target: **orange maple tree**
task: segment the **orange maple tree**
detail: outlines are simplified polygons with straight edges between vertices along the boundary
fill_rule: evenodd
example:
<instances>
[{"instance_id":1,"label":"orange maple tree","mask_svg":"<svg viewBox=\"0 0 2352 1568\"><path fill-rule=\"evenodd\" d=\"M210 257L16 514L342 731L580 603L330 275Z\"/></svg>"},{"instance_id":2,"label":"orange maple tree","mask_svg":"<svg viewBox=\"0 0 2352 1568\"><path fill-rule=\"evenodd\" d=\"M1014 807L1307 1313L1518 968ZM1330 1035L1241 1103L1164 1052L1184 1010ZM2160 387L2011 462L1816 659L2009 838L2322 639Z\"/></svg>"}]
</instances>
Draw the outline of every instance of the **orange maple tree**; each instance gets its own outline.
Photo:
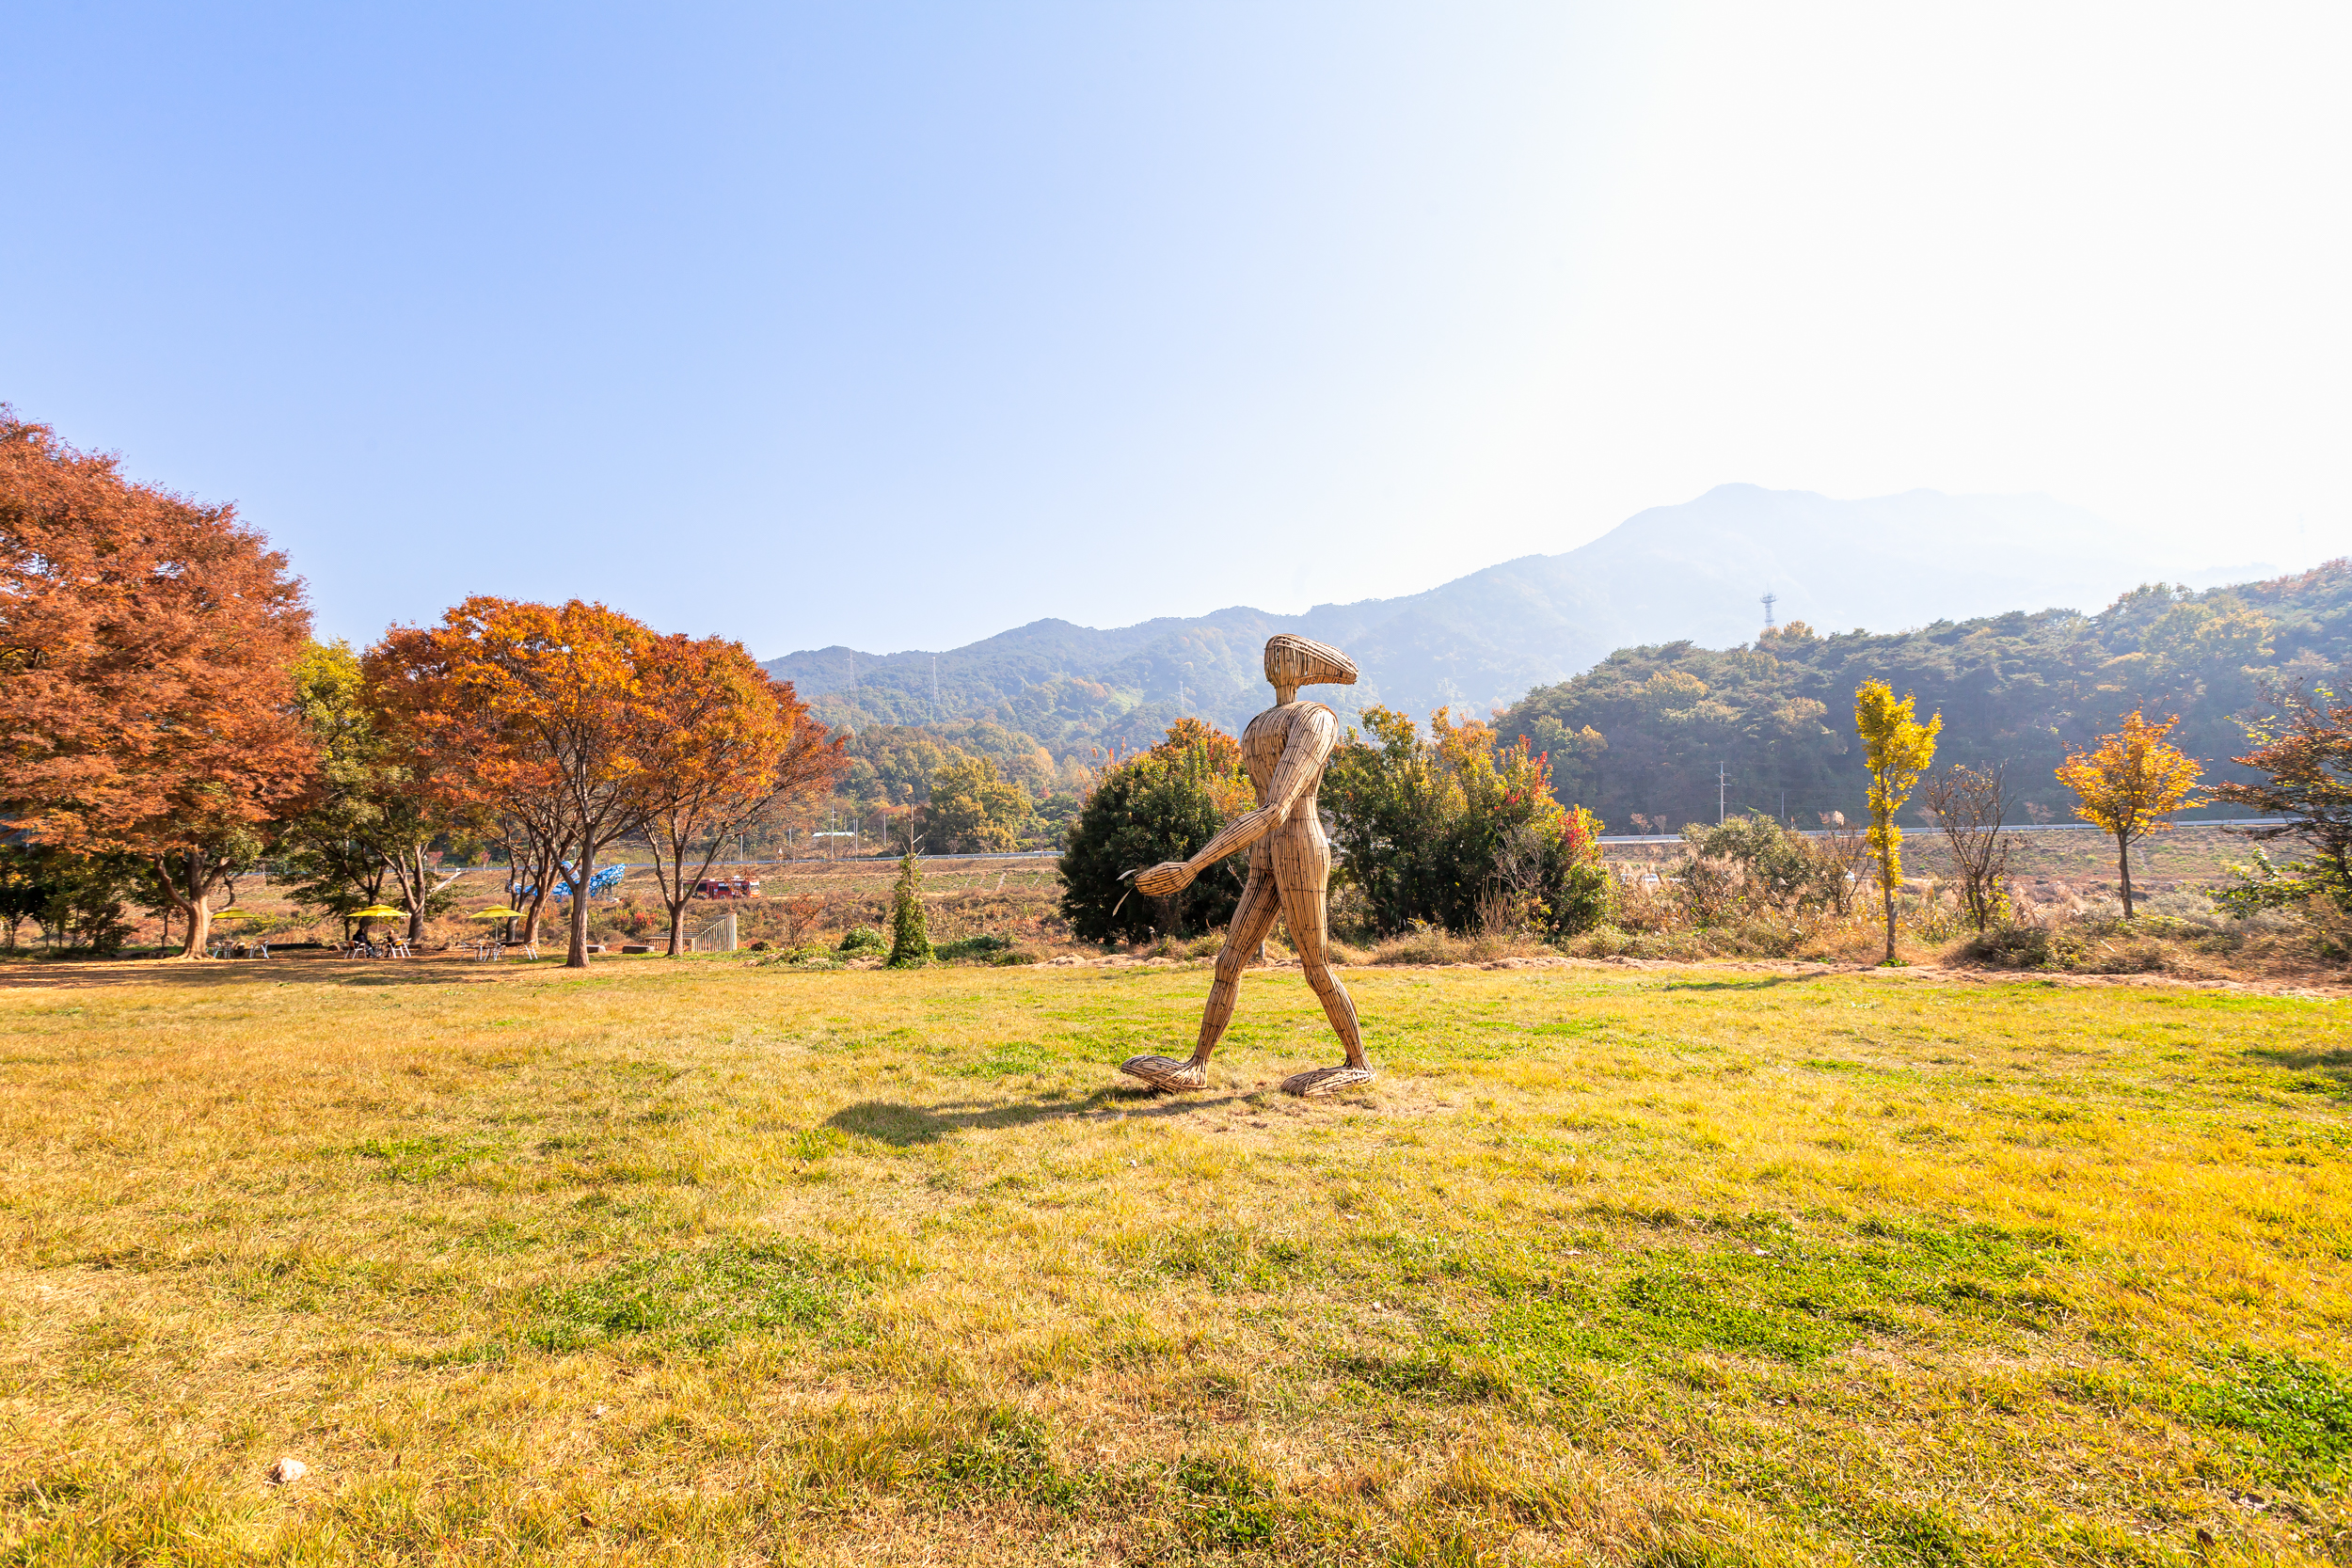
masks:
<instances>
[{"instance_id":1,"label":"orange maple tree","mask_svg":"<svg viewBox=\"0 0 2352 1568\"><path fill-rule=\"evenodd\" d=\"M2129 853L2132 843L2166 826L2162 818L2174 810L2201 803L2195 797L2201 771L2198 763L2165 739L2179 721L2177 715L2159 724L2147 720L2135 708L2118 732L2103 736L2090 752L2073 751L2057 770L2057 778L2077 796L2076 816L2102 828L2117 841L2122 908L2126 919L2135 913Z\"/></svg>"},{"instance_id":2,"label":"orange maple tree","mask_svg":"<svg viewBox=\"0 0 2352 1568\"><path fill-rule=\"evenodd\" d=\"M586 966L587 886L598 852L640 827L645 817L648 749L661 728L644 699L641 670L657 635L636 620L604 606L573 600L558 608L481 595L452 608L436 626L394 628L369 655L366 669L383 710L453 806L527 824L527 833L552 848L570 903L567 966Z\"/></svg>"},{"instance_id":3,"label":"orange maple tree","mask_svg":"<svg viewBox=\"0 0 2352 1568\"><path fill-rule=\"evenodd\" d=\"M203 955L214 898L266 847L272 827L313 784L317 756L292 708L293 669L310 633L301 583L258 532L240 525L230 505L205 505L122 476L116 457L81 452L0 404L0 821L34 841L82 853L127 853L149 862L163 895L186 920L185 958Z\"/></svg>"},{"instance_id":4,"label":"orange maple tree","mask_svg":"<svg viewBox=\"0 0 2352 1568\"><path fill-rule=\"evenodd\" d=\"M505 847L510 898L520 886L531 888L524 926L529 942L536 943L542 913L550 895L562 856L552 768L532 763L505 744L496 716L467 698L454 677L469 650L465 638L445 635L447 628L394 626L360 659L366 705L381 743L404 756L412 785L427 798L436 816Z\"/></svg>"},{"instance_id":5,"label":"orange maple tree","mask_svg":"<svg viewBox=\"0 0 2352 1568\"><path fill-rule=\"evenodd\" d=\"M848 765L841 741L810 717L789 683L774 682L738 641L669 636L656 639L640 653L639 693L647 732L641 787L645 833L654 849L656 873L669 919L668 954L682 951L684 911L728 838L779 805L827 787Z\"/></svg>"}]
</instances>

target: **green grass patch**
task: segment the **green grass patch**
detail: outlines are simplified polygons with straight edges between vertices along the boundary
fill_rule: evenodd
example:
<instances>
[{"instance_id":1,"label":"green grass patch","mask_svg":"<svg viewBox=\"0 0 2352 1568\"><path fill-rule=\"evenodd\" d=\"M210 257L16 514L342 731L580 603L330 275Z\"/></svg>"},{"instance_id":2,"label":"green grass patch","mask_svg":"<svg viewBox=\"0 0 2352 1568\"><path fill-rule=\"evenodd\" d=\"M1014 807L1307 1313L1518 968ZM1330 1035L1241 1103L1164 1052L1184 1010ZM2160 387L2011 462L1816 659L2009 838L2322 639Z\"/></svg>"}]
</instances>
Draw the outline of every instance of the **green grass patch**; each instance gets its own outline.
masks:
<instances>
[{"instance_id":1,"label":"green grass patch","mask_svg":"<svg viewBox=\"0 0 2352 1568\"><path fill-rule=\"evenodd\" d=\"M1188 1455L1173 1465L1169 1478L1179 1498L1178 1525L1186 1543L1198 1547L1228 1552L1262 1551L1274 1545L1282 1531L1282 1514L1267 1477L1254 1465L1229 1458Z\"/></svg>"},{"instance_id":2,"label":"green grass patch","mask_svg":"<svg viewBox=\"0 0 2352 1568\"><path fill-rule=\"evenodd\" d=\"M984 1501L1011 1497L1058 1510L1072 1506L1086 1489L1083 1480L1069 1473L1054 1459L1046 1433L1033 1418L999 1407L986 1412L976 1433L946 1449L932 1468L933 1489L954 1502Z\"/></svg>"},{"instance_id":3,"label":"green grass patch","mask_svg":"<svg viewBox=\"0 0 2352 1568\"><path fill-rule=\"evenodd\" d=\"M2065 1303L2035 1282L2046 1260L2070 1249L2055 1231L1979 1225L1949 1228L1866 1220L1851 1244L1800 1240L1793 1231L1759 1216L1708 1227L1736 1236L1729 1243L1643 1248L1620 1273L1602 1268L1528 1275L1499 1271L1487 1282L1500 1300L1484 1324L1447 1332L1450 1344L1513 1368L1540 1388L1581 1386L1583 1362L1669 1363L1692 1351L1810 1366L1871 1335L1932 1334L1940 1318L1992 1320L2016 1327L2040 1330Z\"/></svg>"},{"instance_id":4,"label":"green grass patch","mask_svg":"<svg viewBox=\"0 0 2352 1568\"><path fill-rule=\"evenodd\" d=\"M746 1333L818 1330L834 1323L850 1290L851 1276L811 1248L792 1243L724 1240L699 1246L660 1252L622 1261L599 1275L542 1293L527 1340L544 1351L569 1352L615 1338L653 1335L664 1343L710 1350Z\"/></svg>"},{"instance_id":5,"label":"green grass patch","mask_svg":"<svg viewBox=\"0 0 2352 1568\"><path fill-rule=\"evenodd\" d=\"M2259 1439L2265 1456L2278 1472L2321 1477L2341 1484L2352 1464L2352 1380L2326 1363L2287 1354L2239 1350L2204 1378L2189 1384L2185 1407L2190 1416L2211 1424L2240 1431Z\"/></svg>"},{"instance_id":6,"label":"green grass patch","mask_svg":"<svg viewBox=\"0 0 2352 1568\"><path fill-rule=\"evenodd\" d=\"M1167 1278L1196 1281L1216 1291L1274 1289L1308 1268L1311 1254L1303 1244L1284 1238L1269 1238L1246 1229L1180 1226L1123 1239L1116 1250Z\"/></svg>"},{"instance_id":7,"label":"green grass patch","mask_svg":"<svg viewBox=\"0 0 2352 1568\"><path fill-rule=\"evenodd\" d=\"M367 1140L355 1147L353 1153L363 1159L380 1163L380 1173L385 1180L400 1182L420 1183L434 1181L453 1175L499 1152L497 1146L482 1140L452 1134L422 1134L402 1138L379 1138Z\"/></svg>"}]
</instances>

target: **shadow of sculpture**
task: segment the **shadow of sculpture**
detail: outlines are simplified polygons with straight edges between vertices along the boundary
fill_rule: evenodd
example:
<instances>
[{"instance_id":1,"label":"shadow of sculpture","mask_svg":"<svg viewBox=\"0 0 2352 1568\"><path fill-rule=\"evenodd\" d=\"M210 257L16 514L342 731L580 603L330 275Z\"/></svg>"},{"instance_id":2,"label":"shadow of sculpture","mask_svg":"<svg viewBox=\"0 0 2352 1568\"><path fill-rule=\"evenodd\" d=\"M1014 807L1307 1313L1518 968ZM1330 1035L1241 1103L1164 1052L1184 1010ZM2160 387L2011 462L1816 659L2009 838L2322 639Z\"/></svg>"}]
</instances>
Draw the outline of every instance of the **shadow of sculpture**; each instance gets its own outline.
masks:
<instances>
[{"instance_id":1,"label":"shadow of sculpture","mask_svg":"<svg viewBox=\"0 0 2352 1568\"><path fill-rule=\"evenodd\" d=\"M842 1132L902 1148L930 1144L959 1131L1017 1128L1055 1119L1104 1120L1124 1117L1180 1117L1232 1104L1256 1090L1237 1090L1221 1095L1177 1098L1107 1087L1081 1098L1004 1102L967 1101L923 1106L879 1101L859 1101L832 1115L823 1125Z\"/></svg>"}]
</instances>

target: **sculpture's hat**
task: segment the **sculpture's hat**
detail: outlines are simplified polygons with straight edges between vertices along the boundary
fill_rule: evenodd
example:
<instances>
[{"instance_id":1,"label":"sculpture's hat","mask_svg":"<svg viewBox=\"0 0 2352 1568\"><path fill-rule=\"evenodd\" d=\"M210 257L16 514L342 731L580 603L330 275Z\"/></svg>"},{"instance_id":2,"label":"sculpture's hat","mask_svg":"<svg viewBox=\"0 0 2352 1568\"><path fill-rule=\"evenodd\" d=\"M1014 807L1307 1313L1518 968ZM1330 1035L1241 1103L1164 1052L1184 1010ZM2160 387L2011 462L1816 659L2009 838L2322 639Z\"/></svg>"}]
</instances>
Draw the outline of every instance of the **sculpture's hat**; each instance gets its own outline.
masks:
<instances>
[{"instance_id":1,"label":"sculpture's hat","mask_svg":"<svg viewBox=\"0 0 2352 1568\"><path fill-rule=\"evenodd\" d=\"M1359 673L1354 662L1334 647L1291 634L1279 634L1269 640L1264 648L1264 668L1267 680L1278 688L1317 684L1355 684Z\"/></svg>"}]
</instances>

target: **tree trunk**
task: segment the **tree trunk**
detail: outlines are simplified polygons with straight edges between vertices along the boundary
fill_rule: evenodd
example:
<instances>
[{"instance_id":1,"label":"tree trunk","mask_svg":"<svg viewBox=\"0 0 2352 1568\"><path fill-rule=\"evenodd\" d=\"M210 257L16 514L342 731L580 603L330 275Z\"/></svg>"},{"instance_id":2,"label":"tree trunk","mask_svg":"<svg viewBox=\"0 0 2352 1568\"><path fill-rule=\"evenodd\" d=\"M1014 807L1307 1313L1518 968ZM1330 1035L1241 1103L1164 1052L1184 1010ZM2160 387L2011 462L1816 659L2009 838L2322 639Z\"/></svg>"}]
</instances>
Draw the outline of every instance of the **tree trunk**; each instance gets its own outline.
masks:
<instances>
[{"instance_id":1,"label":"tree trunk","mask_svg":"<svg viewBox=\"0 0 2352 1568\"><path fill-rule=\"evenodd\" d=\"M190 921L190 934L182 957L188 958L200 958L205 957L205 949L208 943L211 914L207 899L199 894L189 906Z\"/></svg>"},{"instance_id":2,"label":"tree trunk","mask_svg":"<svg viewBox=\"0 0 2352 1568\"><path fill-rule=\"evenodd\" d=\"M408 852L417 875L414 891L409 901L409 915L405 938L412 945L421 942L423 935L422 924L429 893L425 891L428 887L430 873L423 860L424 851L421 846L411 846Z\"/></svg>"},{"instance_id":3,"label":"tree trunk","mask_svg":"<svg viewBox=\"0 0 2352 1568\"><path fill-rule=\"evenodd\" d=\"M440 879L426 860L426 847L421 842L405 846L398 857L390 857L393 873L408 912L405 939L413 944L423 939L423 922L430 899L459 878L463 872L453 872Z\"/></svg>"},{"instance_id":4,"label":"tree trunk","mask_svg":"<svg viewBox=\"0 0 2352 1568\"><path fill-rule=\"evenodd\" d=\"M198 853L191 851L184 857L190 891L184 895L173 879L167 858L159 855L151 858L151 863L161 886L171 905L187 917L189 926L188 937L179 957L183 959L201 959L209 938L210 911L205 895L207 879L198 873Z\"/></svg>"},{"instance_id":5,"label":"tree trunk","mask_svg":"<svg viewBox=\"0 0 2352 1568\"><path fill-rule=\"evenodd\" d=\"M1897 960L1896 939L1895 890L1894 878L1882 873L1885 934L1884 963L1892 964Z\"/></svg>"},{"instance_id":6,"label":"tree trunk","mask_svg":"<svg viewBox=\"0 0 2352 1568\"><path fill-rule=\"evenodd\" d=\"M2122 912L2125 919L2133 918L2134 905L2129 863L2128 837L2119 834L2119 864Z\"/></svg>"},{"instance_id":7,"label":"tree trunk","mask_svg":"<svg viewBox=\"0 0 2352 1568\"><path fill-rule=\"evenodd\" d=\"M583 844L583 851L576 863L576 874L566 881L571 891L570 905L569 936L565 968L587 968L586 931L588 913L588 889L593 870L591 856Z\"/></svg>"},{"instance_id":8,"label":"tree trunk","mask_svg":"<svg viewBox=\"0 0 2352 1568\"><path fill-rule=\"evenodd\" d=\"M560 859L552 839L537 850L533 870L535 892L530 908L526 940L529 944L535 946L539 938L539 928L545 913L545 905L551 897L556 879L561 869Z\"/></svg>"},{"instance_id":9,"label":"tree trunk","mask_svg":"<svg viewBox=\"0 0 2352 1568\"><path fill-rule=\"evenodd\" d=\"M645 835L652 850L657 885L669 917L669 929L666 956L675 958L682 955L682 929L684 902L691 896L684 876L684 844L675 839L672 844L671 871L664 871L662 840L665 825L648 822Z\"/></svg>"}]
</instances>

